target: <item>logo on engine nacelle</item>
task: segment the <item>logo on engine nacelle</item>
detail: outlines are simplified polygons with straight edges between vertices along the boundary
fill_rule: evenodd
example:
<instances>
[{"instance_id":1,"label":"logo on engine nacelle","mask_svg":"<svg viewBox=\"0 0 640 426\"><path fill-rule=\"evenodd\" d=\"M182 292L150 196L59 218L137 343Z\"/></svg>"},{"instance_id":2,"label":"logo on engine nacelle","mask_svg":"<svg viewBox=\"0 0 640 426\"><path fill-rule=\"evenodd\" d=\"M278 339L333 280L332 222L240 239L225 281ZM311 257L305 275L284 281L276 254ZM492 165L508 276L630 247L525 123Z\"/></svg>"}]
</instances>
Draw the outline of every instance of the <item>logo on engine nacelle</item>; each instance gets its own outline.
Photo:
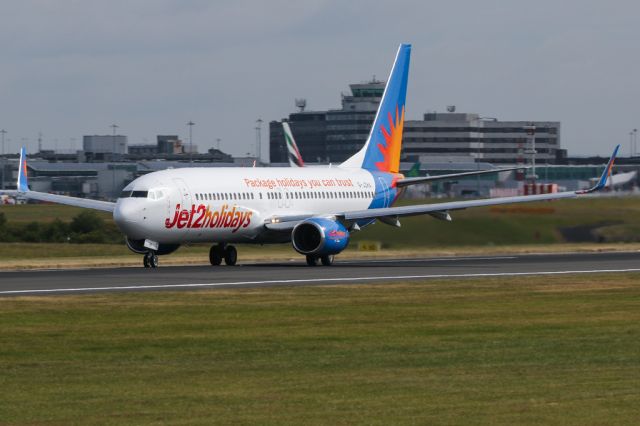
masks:
<instances>
[{"instance_id":1,"label":"logo on engine nacelle","mask_svg":"<svg viewBox=\"0 0 640 426\"><path fill-rule=\"evenodd\" d=\"M336 230L332 230L326 235L329 237L333 239L343 238L347 235L345 231Z\"/></svg>"}]
</instances>

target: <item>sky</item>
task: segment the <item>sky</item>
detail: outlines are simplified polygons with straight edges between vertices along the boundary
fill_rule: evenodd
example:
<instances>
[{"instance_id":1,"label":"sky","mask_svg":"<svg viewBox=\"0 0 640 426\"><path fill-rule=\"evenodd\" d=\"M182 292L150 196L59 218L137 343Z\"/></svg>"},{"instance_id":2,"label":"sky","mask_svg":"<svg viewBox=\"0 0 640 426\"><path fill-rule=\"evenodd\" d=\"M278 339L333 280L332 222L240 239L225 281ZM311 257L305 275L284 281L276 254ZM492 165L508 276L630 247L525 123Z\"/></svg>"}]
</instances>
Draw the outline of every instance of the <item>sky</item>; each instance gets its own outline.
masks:
<instances>
[{"instance_id":1,"label":"sky","mask_svg":"<svg viewBox=\"0 0 640 426\"><path fill-rule=\"evenodd\" d=\"M444 111L447 105L456 105L458 112L471 112L504 120L548 120L561 122L561 145L572 155L609 155L615 144L623 144L623 154L629 154L629 131L640 126L640 2L617 0L455 1L401 0L375 2L354 0L237 0L233 1L195 0L8 0L0 3L0 128L7 129L5 151L16 151L24 143L31 152L36 151L38 134L42 131L44 148L80 149L83 135L112 133L111 124L118 124L118 133L128 135L129 144L154 143L157 134L176 134L188 141L188 121L193 120L193 141L203 153L220 139L221 149L236 156L256 152L256 119L262 119L262 157L268 158L268 121L282 119L295 110L294 98L306 98L309 110L340 108L340 92L347 92L349 83L368 81L373 75L385 80L400 42L413 44L407 101L407 119L420 119L426 111Z\"/></svg>"}]
</instances>

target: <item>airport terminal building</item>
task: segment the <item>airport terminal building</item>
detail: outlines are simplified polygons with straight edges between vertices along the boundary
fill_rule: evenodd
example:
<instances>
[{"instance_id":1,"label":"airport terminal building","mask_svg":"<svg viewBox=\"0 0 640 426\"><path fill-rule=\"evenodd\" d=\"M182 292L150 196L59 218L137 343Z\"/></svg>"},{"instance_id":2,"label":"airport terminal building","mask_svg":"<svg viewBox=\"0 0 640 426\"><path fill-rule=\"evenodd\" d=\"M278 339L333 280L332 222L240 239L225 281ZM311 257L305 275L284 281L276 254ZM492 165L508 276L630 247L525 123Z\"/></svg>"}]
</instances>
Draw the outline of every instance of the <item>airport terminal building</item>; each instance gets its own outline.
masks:
<instances>
[{"instance_id":1,"label":"airport terminal building","mask_svg":"<svg viewBox=\"0 0 640 426\"><path fill-rule=\"evenodd\" d=\"M501 121L495 118L483 117L475 113L457 113L454 107L448 107L446 112L431 112L424 114L422 120L405 120L404 127L402 161L413 162L441 161L482 162L497 164L515 164L524 162L527 156L531 128L535 127L536 160L543 164L553 164L567 155L560 147L560 122L527 120L511 121ZM351 94L342 94L342 105L341 109L322 111L300 111L290 114L287 119L270 122L270 158L272 163L286 163L287 154L281 122L288 121L305 162L312 163L339 163L347 159L364 145L384 90L384 82L374 80L367 83L350 84Z\"/></svg>"}]
</instances>

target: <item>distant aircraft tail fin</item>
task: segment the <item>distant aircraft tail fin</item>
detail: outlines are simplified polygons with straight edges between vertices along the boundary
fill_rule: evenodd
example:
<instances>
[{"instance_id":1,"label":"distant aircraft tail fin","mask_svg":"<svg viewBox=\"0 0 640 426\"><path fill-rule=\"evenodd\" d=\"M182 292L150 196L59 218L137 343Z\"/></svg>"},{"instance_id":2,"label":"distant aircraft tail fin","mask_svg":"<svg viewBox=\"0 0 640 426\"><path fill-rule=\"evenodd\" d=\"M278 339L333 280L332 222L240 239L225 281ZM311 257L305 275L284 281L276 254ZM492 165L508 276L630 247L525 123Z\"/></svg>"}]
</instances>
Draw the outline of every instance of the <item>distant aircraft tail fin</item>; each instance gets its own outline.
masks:
<instances>
[{"instance_id":1,"label":"distant aircraft tail fin","mask_svg":"<svg viewBox=\"0 0 640 426\"><path fill-rule=\"evenodd\" d=\"M406 173L405 174L406 177L419 177L420 175L420 170L421 164L418 160L418 162L414 163L409 171Z\"/></svg>"},{"instance_id":2,"label":"distant aircraft tail fin","mask_svg":"<svg viewBox=\"0 0 640 426\"><path fill-rule=\"evenodd\" d=\"M29 192L27 176L26 147L22 147L20 151L20 160L18 172L17 188L19 192Z\"/></svg>"},{"instance_id":3,"label":"distant aircraft tail fin","mask_svg":"<svg viewBox=\"0 0 640 426\"><path fill-rule=\"evenodd\" d=\"M286 121L282 123L284 132L285 140L288 152L288 159L291 167L304 167L304 163L300 153L294 139L289 125Z\"/></svg>"},{"instance_id":4,"label":"distant aircraft tail fin","mask_svg":"<svg viewBox=\"0 0 640 426\"><path fill-rule=\"evenodd\" d=\"M369 170L398 173L400 163L400 155L405 115L405 106L411 48L410 44L401 44L399 48L376 115L366 143L362 149L343 163L341 167L362 168Z\"/></svg>"},{"instance_id":5,"label":"distant aircraft tail fin","mask_svg":"<svg viewBox=\"0 0 640 426\"><path fill-rule=\"evenodd\" d=\"M618 152L620 148L620 145L617 145L614 150L605 168L604 169L600 178L594 187L584 190L576 191L577 194L585 194L595 192L600 190L605 187L608 181L611 176L613 166Z\"/></svg>"}]
</instances>

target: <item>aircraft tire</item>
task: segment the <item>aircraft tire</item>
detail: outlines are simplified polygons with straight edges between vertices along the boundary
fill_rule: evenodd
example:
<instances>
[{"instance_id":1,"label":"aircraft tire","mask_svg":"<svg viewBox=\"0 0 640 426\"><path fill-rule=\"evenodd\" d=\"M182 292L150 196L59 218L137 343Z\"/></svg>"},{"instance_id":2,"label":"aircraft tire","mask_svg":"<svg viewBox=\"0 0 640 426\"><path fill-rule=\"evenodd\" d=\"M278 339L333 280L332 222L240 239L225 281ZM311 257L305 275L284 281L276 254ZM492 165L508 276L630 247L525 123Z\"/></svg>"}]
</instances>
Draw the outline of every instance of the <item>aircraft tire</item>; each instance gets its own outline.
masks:
<instances>
[{"instance_id":1,"label":"aircraft tire","mask_svg":"<svg viewBox=\"0 0 640 426\"><path fill-rule=\"evenodd\" d=\"M317 266L318 264L318 257L311 255L307 255L306 257L306 261L307 265L312 266Z\"/></svg>"},{"instance_id":2,"label":"aircraft tire","mask_svg":"<svg viewBox=\"0 0 640 426\"><path fill-rule=\"evenodd\" d=\"M158 266L158 256L154 253L149 253L148 258L149 256L149 258L148 262L151 268L157 268Z\"/></svg>"},{"instance_id":3,"label":"aircraft tire","mask_svg":"<svg viewBox=\"0 0 640 426\"><path fill-rule=\"evenodd\" d=\"M231 245L230 245L225 248L224 256L225 264L229 266L233 266L236 265L237 259L237 251L235 247Z\"/></svg>"},{"instance_id":4,"label":"aircraft tire","mask_svg":"<svg viewBox=\"0 0 640 426\"><path fill-rule=\"evenodd\" d=\"M221 265L225 253L222 247L218 245L215 245L211 247L209 255L209 259L212 266L217 266Z\"/></svg>"},{"instance_id":5,"label":"aircraft tire","mask_svg":"<svg viewBox=\"0 0 640 426\"><path fill-rule=\"evenodd\" d=\"M330 266L332 265L334 260L334 256L332 255L325 255L320 258L321 262L323 266Z\"/></svg>"},{"instance_id":6,"label":"aircraft tire","mask_svg":"<svg viewBox=\"0 0 640 426\"><path fill-rule=\"evenodd\" d=\"M150 266L149 261L149 257L148 253L145 253L143 257L143 262L144 268L149 268Z\"/></svg>"}]
</instances>

